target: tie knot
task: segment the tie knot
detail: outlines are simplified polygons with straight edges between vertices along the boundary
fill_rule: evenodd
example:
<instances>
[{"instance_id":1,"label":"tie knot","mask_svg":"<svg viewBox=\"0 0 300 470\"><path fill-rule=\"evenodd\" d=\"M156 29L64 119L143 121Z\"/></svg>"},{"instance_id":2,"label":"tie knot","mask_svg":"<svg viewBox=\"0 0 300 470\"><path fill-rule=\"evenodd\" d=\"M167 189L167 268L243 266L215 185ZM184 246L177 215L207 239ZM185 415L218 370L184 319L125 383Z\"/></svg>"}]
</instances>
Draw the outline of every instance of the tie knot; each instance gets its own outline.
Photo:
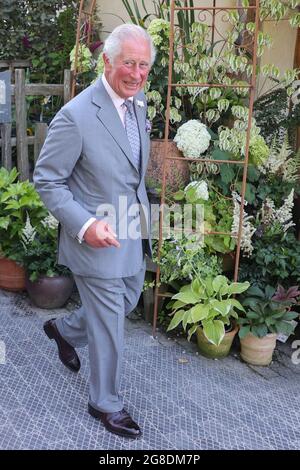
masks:
<instances>
[{"instance_id":1,"label":"tie knot","mask_svg":"<svg viewBox=\"0 0 300 470\"><path fill-rule=\"evenodd\" d=\"M132 112L133 110L133 101L132 101L128 99L124 101L124 105L125 105L128 111Z\"/></svg>"}]
</instances>

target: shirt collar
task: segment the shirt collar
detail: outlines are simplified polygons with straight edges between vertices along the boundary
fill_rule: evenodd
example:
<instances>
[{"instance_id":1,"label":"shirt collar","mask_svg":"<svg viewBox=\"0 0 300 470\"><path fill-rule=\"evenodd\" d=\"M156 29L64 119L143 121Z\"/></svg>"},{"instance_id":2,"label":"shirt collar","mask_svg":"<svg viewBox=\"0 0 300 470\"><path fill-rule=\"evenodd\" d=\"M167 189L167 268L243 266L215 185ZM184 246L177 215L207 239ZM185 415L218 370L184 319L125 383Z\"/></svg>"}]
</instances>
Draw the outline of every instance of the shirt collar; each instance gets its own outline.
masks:
<instances>
[{"instance_id":1,"label":"shirt collar","mask_svg":"<svg viewBox=\"0 0 300 470\"><path fill-rule=\"evenodd\" d=\"M105 74L102 74L102 81L104 86L106 90L113 102L116 108L121 106L123 105L125 100L116 93L112 88L108 82L105 76ZM130 97L127 99L133 102L133 96L131 97Z\"/></svg>"}]
</instances>

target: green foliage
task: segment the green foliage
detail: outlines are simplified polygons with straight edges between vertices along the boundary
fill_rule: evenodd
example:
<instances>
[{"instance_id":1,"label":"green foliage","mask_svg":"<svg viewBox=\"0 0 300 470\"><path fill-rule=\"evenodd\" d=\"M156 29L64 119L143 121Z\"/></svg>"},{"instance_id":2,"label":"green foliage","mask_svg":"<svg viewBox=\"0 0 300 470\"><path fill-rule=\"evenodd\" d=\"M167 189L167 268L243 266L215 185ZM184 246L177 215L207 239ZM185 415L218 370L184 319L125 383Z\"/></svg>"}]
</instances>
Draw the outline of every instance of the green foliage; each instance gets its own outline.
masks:
<instances>
[{"instance_id":1,"label":"green foliage","mask_svg":"<svg viewBox=\"0 0 300 470\"><path fill-rule=\"evenodd\" d=\"M71 0L47 0L42 2L38 0L17 0L5 1L1 0L0 5L0 41L1 45L0 58L5 60L12 59L30 59L32 64L30 76L30 82L63 83L63 69L69 67L69 53L75 43L77 4Z\"/></svg>"},{"instance_id":2,"label":"green foliage","mask_svg":"<svg viewBox=\"0 0 300 470\"><path fill-rule=\"evenodd\" d=\"M63 83L64 69L70 69L69 54L75 42L78 4L71 0L48 0L44 1L36 0L0 0L0 59L7 60L28 59L31 64L26 73L26 81L33 83ZM28 127L33 127L33 122L43 120L49 123L62 104L62 97L33 97L26 97L28 105Z\"/></svg>"},{"instance_id":3,"label":"green foliage","mask_svg":"<svg viewBox=\"0 0 300 470\"><path fill-rule=\"evenodd\" d=\"M226 198L216 191L210 190L210 199L205 203L204 208L205 230L208 231L214 231L227 233L231 232L233 213L232 200ZM234 250L236 244L235 239L228 235L205 235L204 242L210 253L216 252L225 254Z\"/></svg>"},{"instance_id":4,"label":"green foliage","mask_svg":"<svg viewBox=\"0 0 300 470\"><path fill-rule=\"evenodd\" d=\"M234 126L232 129L223 126L218 128L219 136L219 140L218 144L221 150L227 152L235 159L240 160L245 158L246 154L247 126L248 125L245 120L238 119L234 122ZM249 146L249 163L257 167L263 164L267 159L270 153L270 150L264 139L260 134L260 130L256 125L254 119L251 126Z\"/></svg>"},{"instance_id":5,"label":"green foliage","mask_svg":"<svg viewBox=\"0 0 300 470\"><path fill-rule=\"evenodd\" d=\"M172 297L172 300L168 307L172 309L173 318L167 330L171 330L181 324L186 332L189 325L188 334L188 339L190 339L200 325L203 329L203 333L210 342L218 346L225 335L225 329L224 325L229 325L232 318L237 319L238 317L237 310L242 311L244 310L238 300L231 297L236 294L240 294L248 289L250 284L247 282L241 283L231 282L224 276L219 275L215 277L199 278L195 278L192 283L182 287L178 293Z\"/></svg>"},{"instance_id":6,"label":"green foliage","mask_svg":"<svg viewBox=\"0 0 300 470\"><path fill-rule=\"evenodd\" d=\"M46 218L41 220L34 228L34 235L27 240L23 233L23 241L24 251L22 263L25 267L31 281L35 281L42 275L50 277L61 275L70 275L70 271L66 267L57 264L58 228L47 221L51 216L48 215Z\"/></svg>"},{"instance_id":7,"label":"green foliage","mask_svg":"<svg viewBox=\"0 0 300 470\"><path fill-rule=\"evenodd\" d=\"M299 171L300 153L295 154L286 144L288 139L284 138L281 144L281 140L275 139L271 145L269 158L264 162L264 166L259 167L249 164L248 169L245 199L251 206L249 210L251 214L259 210L262 204L268 197L272 199L277 207L290 193L293 187L296 193L300 193L299 176ZM225 196L230 196L232 191L235 191L241 195L243 169L237 165L230 165L222 164L220 168L219 174L214 175L214 184L219 191ZM212 156L221 160L227 158L228 159L233 156L219 150L214 150Z\"/></svg>"},{"instance_id":8,"label":"green foliage","mask_svg":"<svg viewBox=\"0 0 300 470\"><path fill-rule=\"evenodd\" d=\"M209 196L208 200L198 199L194 198L196 189L192 188L187 191L179 191L172 196L178 201L184 204L202 204L204 211L204 228L205 232L217 232L230 233L233 219L233 207L231 198L227 198L220 194L212 184L209 184ZM205 234L204 239L204 244L208 253L212 254L219 253L228 253L235 249L235 240L229 235L223 235ZM193 228L195 225L193 222Z\"/></svg>"},{"instance_id":9,"label":"green foliage","mask_svg":"<svg viewBox=\"0 0 300 470\"><path fill-rule=\"evenodd\" d=\"M288 132L290 144L294 146L295 138L295 130L300 124L300 103L293 103L292 100L288 109L288 99L287 88L280 88L268 92L260 96L254 103L254 115L258 125L261 129L261 132L267 143L270 145L274 139L282 143L286 132Z\"/></svg>"},{"instance_id":10,"label":"green foliage","mask_svg":"<svg viewBox=\"0 0 300 470\"><path fill-rule=\"evenodd\" d=\"M27 213L30 211L32 223L35 225L46 215L46 210L41 200L32 183L28 181L18 182L15 181L18 174L15 168L10 172L1 167L0 172L0 252L5 256L22 264L24 248L21 242L21 235L26 223Z\"/></svg>"},{"instance_id":11,"label":"green foliage","mask_svg":"<svg viewBox=\"0 0 300 470\"><path fill-rule=\"evenodd\" d=\"M277 21L281 20L286 17L288 18L290 23L292 27L296 27L300 25L300 21L297 6L299 6L299 0L289 0L285 1L279 0L261 0L260 5L260 16L261 22L268 18L272 18Z\"/></svg>"},{"instance_id":12,"label":"green foliage","mask_svg":"<svg viewBox=\"0 0 300 470\"><path fill-rule=\"evenodd\" d=\"M274 227L263 232L260 230L256 236L253 253L250 259L243 259L240 269L240 280L246 279L260 287L262 287L267 284L271 285L275 287L279 283L288 288L292 284L298 284L300 281L300 244L293 233L282 233L282 229Z\"/></svg>"},{"instance_id":13,"label":"green foliage","mask_svg":"<svg viewBox=\"0 0 300 470\"><path fill-rule=\"evenodd\" d=\"M270 333L282 333L289 336L293 331L295 327L289 322L298 317L298 313L291 311L291 306L294 302L290 300L280 301L274 299L275 292L275 288L268 285L263 289L253 286L248 290L245 296L240 300L244 308L244 316L239 317L238 322L241 326L239 333L240 338L244 338L249 333L251 333L257 337L261 338Z\"/></svg>"},{"instance_id":14,"label":"green foliage","mask_svg":"<svg viewBox=\"0 0 300 470\"><path fill-rule=\"evenodd\" d=\"M192 241L183 235L181 239L172 239L164 240L161 248L160 269L160 279L162 283L165 283L177 289L181 283L187 282L196 277L205 277L210 276L214 277L222 271L220 258L211 254L209 254L200 246L191 242ZM157 260L154 256L154 261L157 262Z\"/></svg>"}]
</instances>

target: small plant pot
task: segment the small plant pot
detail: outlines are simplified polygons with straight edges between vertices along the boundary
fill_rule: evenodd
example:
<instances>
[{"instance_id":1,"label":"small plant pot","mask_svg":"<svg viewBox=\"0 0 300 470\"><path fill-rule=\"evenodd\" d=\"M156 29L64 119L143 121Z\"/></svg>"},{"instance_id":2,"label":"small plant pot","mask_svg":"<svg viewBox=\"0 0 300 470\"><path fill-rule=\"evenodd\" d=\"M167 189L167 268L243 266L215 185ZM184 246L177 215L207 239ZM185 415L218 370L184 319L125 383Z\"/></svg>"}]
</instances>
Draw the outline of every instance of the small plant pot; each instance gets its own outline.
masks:
<instances>
[{"instance_id":1,"label":"small plant pot","mask_svg":"<svg viewBox=\"0 0 300 470\"><path fill-rule=\"evenodd\" d=\"M259 338L250 333L240 340L241 346L241 358L246 362L253 365L266 366L270 364L272 360L273 353L276 346L276 341L277 335L273 333L274 334L269 334L261 338Z\"/></svg>"},{"instance_id":2,"label":"small plant pot","mask_svg":"<svg viewBox=\"0 0 300 470\"><path fill-rule=\"evenodd\" d=\"M181 157L180 159L171 161L169 160L166 161L166 178L168 185L173 191L177 191L181 185L187 184L190 180L189 164L188 159L184 158L182 152L178 150L176 143L170 140L167 145L167 157ZM151 147L148 167L146 177L159 184L161 183L163 171L163 164L165 151L164 150L164 140L158 139L151 139Z\"/></svg>"},{"instance_id":3,"label":"small plant pot","mask_svg":"<svg viewBox=\"0 0 300 470\"><path fill-rule=\"evenodd\" d=\"M28 276L26 276L26 288L29 296L34 305L43 309L50 309L61 308L68 300L72 292L74 281L72 277L66 276L56 276L54 277L40 276L38 280L33 282L29 280Z\"/></svg>"},{"instance_id":4,"label":"small plant pot","mask_svg":"<svg viewBox=\"0 0 300 470\"><path fill-rule=\"evenodd\" d=\"M21 291L25 290L25 271L23 267L19 265L14 261L4 257L0 259L0 288L3 289L14 292Z\"/></svg>"},{"instance_id":5,"label":"small plant pot","mask_svg":"<svg viewBox=\"0 0 300 470\"><path fill-rule=\"evenodd\" d=\"M202 327L198 327L196 331L198 348L202 355L208 358L222 358L227 357L229 353L235 336L238 331L238 326L234 326L232 330L228 332L226 332L224 337L219 346L215 345L208 341L203 332Z\"/></svg>"}]
</instances>

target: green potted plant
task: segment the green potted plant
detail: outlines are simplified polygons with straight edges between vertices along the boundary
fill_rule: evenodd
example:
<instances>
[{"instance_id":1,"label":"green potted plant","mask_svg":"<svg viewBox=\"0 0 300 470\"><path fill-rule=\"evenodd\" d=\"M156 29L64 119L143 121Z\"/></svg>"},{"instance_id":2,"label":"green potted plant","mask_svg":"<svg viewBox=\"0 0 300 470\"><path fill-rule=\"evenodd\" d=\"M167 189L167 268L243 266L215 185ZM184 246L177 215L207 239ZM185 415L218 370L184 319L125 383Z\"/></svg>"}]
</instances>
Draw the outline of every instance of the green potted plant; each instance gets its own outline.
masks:
<instances>
[{"instance_id":1,"label":"green potted plant","mask_svg":"<svg viewBox=\"0 0 300 470\"><path fill-rule=\"evenodd\" d=\"M280 282L284 287L288 287L292 284L297 284L300 280L300 244L296 237L294 230L293 214L294 198L294 190L292 189L281 205L276 207L275 202L267 196L260 209L256 214L253 239L249 241L251 248L248 258L242 258L240 273L240 278L250 280L251 284L254 284L261 288L267 285L276 286Z\"/></svg>"},{"instance_id":2,"label":"green potted plant","mask_svg":"<svg viewBox=\"0 0 300 470\"><path fill-rule=\"evenodd\" d=\"M294 331L294 326L291 320L297 318L299 314L291 310L292 305L296 303L296 298L300 293L296 285L292 288L284 295L284 289L280 286L275 294L275 287L267 285L264 290L254 286L249 289L245 297L241 302L244 308L244 314L237 320L240 327L239 334L241 345L241 356L244 361L254 365L266 365L270 364L276 344L277 334L282 333L288 336Z\"/></svg>"},{"instance_id":3,"label":"green potted plant","mask_svg":"<svg viewBox=\"0 0 300 470\"><path fill-rule=\"evenodd\" d=\"M26 221L26 215L29 211L31 215L32 224L36 225L41 218L45 216L46 210L41 200L32 183L25 181L20 182L16 181L18 173L15 168L9 171L2 167L0 170L0 287L9 290L23 290L25 287L25 278L24 269L22 268L24 248L21 242L21 237Z\"/></svg>"},{"instance_id":4,"label":"green potted plant","mask_svg":"<svg viewBox=\"0 0 300 470\"><path fill-rule=\"evenodd\" d=\"M41 308L49 309L62 307L70 296L72 291L74 282L71 273L66 267L57 264L57 250L58 222L49 212L46 217L39 222L34 228L31 224L29 215L27 215L27 221L22 236L22 241L24 249L23 262L26 272L26 288L30 298L35 305Z\"/></svg>"},{"instance_id":5,"label":"green potted plant","mask_svg":"<svg viewBox=\"0 0 300 470\"><path fill-rule=\"evenodd\" d=\"M197 181L193 181L186 186L183 190L179 190L173 195L174 199L182 204L202 205L204 213L204 228L205 232L211 232L215 231L230 234L233 221L233 203L232 198L225 197L217 191L212 182L202 179ZM236 243L235 239L229 235L217 234L206 234L204 238L204 244L208 253L213 254L220 254L224 255L230 253L235 249ZM193 221L193 228L196 228ZM194 211L193 216L196 216Z\"/></svg>"},{"instance_id":6,"label":"green potted plant","mask_svg":"<svg viewBox=\"0 0 300 470\"><path fill-rule=\"evenodd\" d=\"M157 252L158 245L156 239L153 243L153 260L147 259L147 269L144 296L144 311L146 320L151 320L153 314L154 296L153 286L155 285L153 273L156 273L158 264L160 268L160 294L167 293L169 297L170 293L178 292L182 286L190 282L193 278L210 276L214 277L222 273L222 263L219 257L204 250L201 244L184 234L177 238L175 233L174 236L164 239L161 248L161 253L160 260L158 263ZM163 308L164 302L163 297L159 298L158 309L165 324L170 324L170 318ZM152 229L155 224L152 218Z\"/></svg>"},{"instance_id":7,"label":"green potted plant","mask_svg":"<svg viewBox=\"0 0 300 470\"><path fill-rule=\"evenodd\" d=\"M241 283L231 282L224 276L220 275L215 277L197 278L187 285L183 286L177 294L172 297L173 302L171 306L173 317L168 329L168 331L176 327L181 323L185 331L188 327L188 340L190 340L192 335L196 332L197 336L198 347L201 353L208 357L225 357L229 352L234 337L238 330L237 326L232 321L238 319L238 315L237 310L241 311L245 310L238 300L232 298L235 294L239 294L247 290L249 286L248 282ZM225 327L230 327L231 331L226 332Z\"/></svg>"}]
</instances>

